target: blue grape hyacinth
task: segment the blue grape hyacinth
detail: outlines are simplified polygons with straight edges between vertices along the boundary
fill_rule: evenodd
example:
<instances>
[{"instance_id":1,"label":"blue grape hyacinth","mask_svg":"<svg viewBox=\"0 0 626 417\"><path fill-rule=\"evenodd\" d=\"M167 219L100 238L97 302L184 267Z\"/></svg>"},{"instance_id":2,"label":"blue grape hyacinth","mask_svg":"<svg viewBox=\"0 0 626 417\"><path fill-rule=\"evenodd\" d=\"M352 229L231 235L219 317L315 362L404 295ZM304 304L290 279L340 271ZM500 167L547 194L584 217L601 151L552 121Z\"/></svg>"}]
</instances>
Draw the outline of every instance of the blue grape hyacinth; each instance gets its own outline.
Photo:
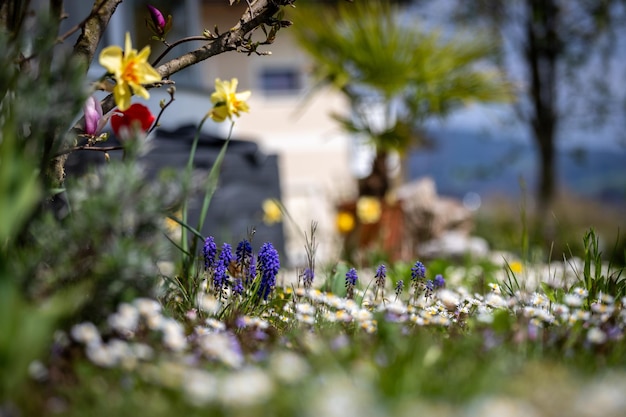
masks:
<instances>
[{"instance_id":1,"label":"blue grape hyacinth","mask_svg":"<svg viewBox=\"0 0 626 417\"><path fill-rule=\"evenodd\" d=\"M257 263L261 273L261 283L258 292L259 296L266 300L271 292L274 288L276 283L276 276L280 268L280 264L279 255L277 251L270 242L265 242L259 251L257 258Z\"/></svg>"},{"instance_id":2,"label":"blue grape hyacinth","mask_svg":"<svg viewBox=\"0 0 626 417\"><path fill-rule=\"evenodd\" d=\"M217 253L217 247L215 242L213 236L209 236L204 240L203 253L205 270L209 270L215 266L215 260Z\"/></svg>"}]
</instances>

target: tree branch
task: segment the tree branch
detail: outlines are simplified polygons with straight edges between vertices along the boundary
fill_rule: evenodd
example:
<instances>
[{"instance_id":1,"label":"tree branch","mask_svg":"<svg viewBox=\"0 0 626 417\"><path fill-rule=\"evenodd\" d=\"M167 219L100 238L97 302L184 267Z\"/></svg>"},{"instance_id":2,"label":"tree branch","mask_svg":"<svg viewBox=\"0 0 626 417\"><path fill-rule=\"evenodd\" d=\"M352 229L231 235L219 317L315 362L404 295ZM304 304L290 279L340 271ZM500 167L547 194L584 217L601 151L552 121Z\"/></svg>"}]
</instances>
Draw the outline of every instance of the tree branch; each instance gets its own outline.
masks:
<instances>
[{"instance_id":1,"label":"tree branch","mask_svg":"<svg viewBox=\"0 0 626 417\"><path fill-rule=\"evenodd\" d=\"M87 22L91 19L93 14L98 12L106 3L105 2L101 2L95 6L91 13L80 22L61 35L57 39L57 43L62 43L80 29L84 27Z\"/></svg>"},{"instance_id":2,"label":"tree branch","mask_svg":"<svg viewBox=\"0 0 626 417\"><path fill-rule=\"evenodd\" d=\"M281 7L293 4L296 0L257 0L252 6L249 13L247 10L240 19L237 25L213 39L207 38L209 43L200 48L173 59L156 68L157 71L164 79L190 66L194 65L211 57L229 51L236 50L244 45L246 41L246 36L259 27L264 24L270 25L275 24L274 17L280 10ZM108 112L116 106L112 94L103 99L102 106L104 113ZM78 123L85 123L82 120Z\"/></svg>"},{"instance_id":3,"label":"tree branch","mask_svg":"<svg viewBox=\"0 0 626 417\"><path fill-rule=\"evenodd\" d=\"M238 24L227 32L223 33L210 43L200 48L172 60L158 67L157 70L163 77L169 76L187 67L227 51L236 50L243 45L244 39L249 33L263 24L271 24L273 16L279 11L281 6L292 4L295 0L258 0L250 9L251 13L245 12Z\"/></svg>"},{"instance_id":4,"label":"tree branch","mask_svg":"<svg viewBox=\"0 0 626 417\"><path fill-rule=\"evenodd\" d=\"M81 34L78 38L73 50L73 55L84 62L86 68L88 68L93 59L99 42L111 18L117 7L123 0L96 0L89 17L84 22Z\"/></svg>"}]
</instances>

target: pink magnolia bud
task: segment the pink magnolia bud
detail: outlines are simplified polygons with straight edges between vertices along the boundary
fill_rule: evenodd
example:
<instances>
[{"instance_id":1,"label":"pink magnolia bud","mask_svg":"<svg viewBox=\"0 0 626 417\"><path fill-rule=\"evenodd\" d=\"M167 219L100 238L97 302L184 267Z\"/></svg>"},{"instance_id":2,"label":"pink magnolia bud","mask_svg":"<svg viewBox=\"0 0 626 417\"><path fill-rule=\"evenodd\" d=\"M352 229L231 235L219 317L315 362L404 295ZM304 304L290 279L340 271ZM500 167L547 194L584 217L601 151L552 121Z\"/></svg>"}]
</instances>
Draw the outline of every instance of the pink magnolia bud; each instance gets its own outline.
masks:
<instances>
[{"instance_id":1,"label":"pink magnolia bud","mask_svg":"<svg viewBox=\"0 0 626 417\"><path fill-rule=\"evenodd\" d=\"M103 112L100 101L91 95L87 100L83 108L85 121L85 134L94 136L99 133L102 128L106 122L106 120L103 120Z\"/></svg>"},{"instance_id":2,"label":"pink magnolia bud","mask_svg":"<svg viewBox=\"0 0 626 417\"><path fill-rule=\"evenodd\" d=\"M160 10L153 6L147 5L148 10L149 10L151 18L155 28L159 35L164 35L166 28L166 21L163 15Z\"/></svg>"}]
</instances>

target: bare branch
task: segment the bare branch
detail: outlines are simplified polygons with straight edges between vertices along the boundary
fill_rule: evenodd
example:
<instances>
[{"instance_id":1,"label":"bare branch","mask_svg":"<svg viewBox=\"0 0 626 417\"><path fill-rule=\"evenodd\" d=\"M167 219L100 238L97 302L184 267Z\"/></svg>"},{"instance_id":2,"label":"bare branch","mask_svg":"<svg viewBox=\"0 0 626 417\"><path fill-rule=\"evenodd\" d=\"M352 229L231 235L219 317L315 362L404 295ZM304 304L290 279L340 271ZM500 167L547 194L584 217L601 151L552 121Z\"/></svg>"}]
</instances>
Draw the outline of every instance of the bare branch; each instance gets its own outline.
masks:
<instances>
[{"instance_id":1,"label":"bare branch","mask_svg":"<svg viewBox=\"0 0 626 417\"><path fill-rule=\"evenodd\" d=\"M241 17L237 25L228 31L223 33L214 39L208 39L209 43L200 48L173 59L156 68L157 71L164 79L190 66L194 65L211 57L225 52L237 50L245 45L247 36L257 28L264 24L275 24L274 16L279 12L281 7L293 4L296 0L257 0L250 9L251 13L247 11ZM106 113L113 109L115 105L113 95L109 95L103 100L102 105L103 111ZM85 121L78 122L82 125Z\"/></svg>"},{"instance_id":2,"label":"bare branch","mask_svg":"<svg viewBox=\"0 0 626 417\"><path fill-rule=\"evenodd\" d=\"M85 26L87 22L91 19L94 13L98 13L101 7L102 7L107 3L101 2L96 6L95 6L91 13L86 17L82 21L75 25L66 32L57 38L57 43L62 43L71 36L77 31Z\"/></svg>"},{"instance_id":3,"label":"bare branch","mask_svg":"<svg viewBox=\"0 0 626 417\"><path fill-rule=\"evenodd\" d=\"M93 59L99 42L111 18L117 7L123 0L96 0L89 17L84 23L82 27L82 32L74 46L74 54L78 59L83 60L85 64L86 69Z\"/></svg>"},{"instance_id":4,"label":"bare branch","mask_svg":"<svg viewBox=\"0 0 626 417\"><path fill-rule=\"evenodd\" d=\"M172 60L158 67L157 70L164 78L180 71L185 68L224 52L229 51L236 50L243 45L246 36L255 29L264 24L270 24L275 14L279 11L281 6L292 4L294 0L259 0L250 7L250 13L246 12L241 18L238 24L227 32L223 33L210 43L200 48Z\"/></svg>"}]
</instances>

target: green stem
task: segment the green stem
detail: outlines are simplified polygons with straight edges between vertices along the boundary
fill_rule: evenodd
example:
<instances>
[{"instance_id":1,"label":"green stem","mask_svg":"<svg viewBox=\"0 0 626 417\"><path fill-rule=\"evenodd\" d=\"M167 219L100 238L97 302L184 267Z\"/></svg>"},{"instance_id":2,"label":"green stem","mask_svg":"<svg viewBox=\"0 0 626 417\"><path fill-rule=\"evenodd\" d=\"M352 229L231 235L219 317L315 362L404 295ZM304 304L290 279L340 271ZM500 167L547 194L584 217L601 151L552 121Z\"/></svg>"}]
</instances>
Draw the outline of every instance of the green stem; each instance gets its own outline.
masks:
<instances>
[{"instance_id":1,"label":"green stem","mask_svg":"<svg viewBox=\"0 0 626 417\"><path fill-rule=\"evenodd\" d=\"M201 231L204 224L204 221L207 214L209 205L213 195L217 187L217 175L232 135L233 129L236 122L232 121L227 138L209 174L207 188L197 228L198 231Z\"/></svg>"},{"instance_id":2,"label":"green stem","mask_svg":"<svg viewBox=\"0 0 626 417\"><path fill-rule=\"evenodd\" d=\"M182 223L186 225L188 222L188 203L191 185L191 178L193 166L193 163L202 128L209 116L208 112L200 122L196 131L189 157L185 172L185 176L183 182L183 190L182 217ZM186 253L189 253L189 246L188 235L186 227L182 227L181 240L181 246ZM193 252L190 256L183 256L183 272L184 276L189 276L191 264L193 257Z\"/></svg>"}]
</instances>

